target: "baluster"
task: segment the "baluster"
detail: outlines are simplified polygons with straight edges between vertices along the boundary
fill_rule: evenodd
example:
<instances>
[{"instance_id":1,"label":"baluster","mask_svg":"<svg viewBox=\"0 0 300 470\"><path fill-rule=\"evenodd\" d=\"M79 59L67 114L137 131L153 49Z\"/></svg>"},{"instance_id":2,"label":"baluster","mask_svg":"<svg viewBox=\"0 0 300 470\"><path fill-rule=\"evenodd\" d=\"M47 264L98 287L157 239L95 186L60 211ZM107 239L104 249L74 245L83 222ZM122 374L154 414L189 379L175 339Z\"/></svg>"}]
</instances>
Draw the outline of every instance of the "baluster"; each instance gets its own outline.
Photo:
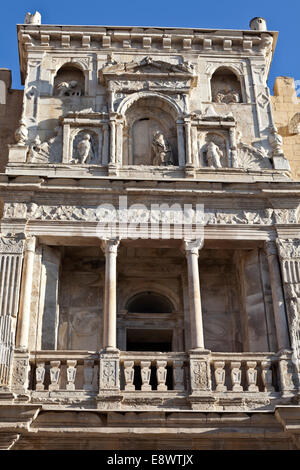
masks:
<instances>
[{"instance_id":1,"label":"baluster","mask_svg":"<svg viewBox=\"0 0 300 470\"><path fill-rule=\"evenodd\" d=\"M94 360L84 360L84 382L83 389L86 390L93 390L93 386L92 384L93 380L94 366Z\"/></svg>"},{"instance_id":2,"label":"baluster","mask_svg":"<svg viewBox=\"0 0 300 470\"><path fill-rule=\"evenodd\" d=\"M216 361L214 362L215 370L214 372L216 384L216 391L223 392L227 391L227 386L225 386L225 377L226 375L224 367L225 367L225 361Z\"/></svg>"},{"instance_id":3,"label":"baluster","mask_svg":"<svg viewBox=\"0 0 300 470\"><path fill-rule=\"evenodd\" d=\"M144 391L151 391L151 385L149 384L151 375L151 371L150 367L151 365L151 361L141 361L141 375L142 385L141 390Z\"/></svg>"},{"instance_id":4,"label":"baluster","mask_svg":"<svg viewBox=\"0 0 300 470\"><path fill-rule=\"evenodd\" d=\"M77 364L77 360L67 360L67 382L66 389L69 390L75 390L75 384L76 372L77 372L76 368Z\"/></svg>"},{"instance_id":5,"label":"baluster","mask_svg":"<svg viewBox=\"0 0 300 470\"><path fill-rule=\"evenodd\" d=\"M61 361L50 361L50 380L51 382L49 386L49 390L59 390L59 385L60 369Z\"/></svg>"},{"instance_id":6,"label":"baluster","mask_svg":"<svg viewBox=\"0 0 300 470\"><path fill-rule=\"evenodd\" d=\"M157 390L164 391L168 390L167 389L166 380L167 375L167 371L166 367L167 365L167 361L157 361L156 364L157 367L156 372L157 380L158 384L157 386Z\"/></svg>"},{"instance_id":7,"label":"baluster","mask_svg":"<svg viewBox=\"0 0 300 470\"><path fill-rule=\"evenodd\" d=\"M129 391L135 390L135 385L133 384L134 378L134 361L124 361L124 366L125 386L125 390L131 390Z\"/></svg>"},{"instance_id":8,"label":"baluster","mask_svg":"<svg viewBox=\"0 0 300 470\"><path fill-rule=\"evenodd\" d=\"M267 361L263 361L261 362L262 376L262 381L266 392L270 392L274 391L274 388L272 384L273 374L272 375L271 363Z\"/></svg>"},{"instance_id":9,"label":"baluster","mask_svg":"<svg viewBox=\"0 0 300 470\"><path fill-rule=\"evenodd\" d=\"M232 391L238 392L239 391L243 391L243 387L241 385L242 371L240 370L241 364L241 362L239 361L234 361L232 362L231 363L231 373L232 387Z\"/></svg>"},{"instance_id":10,"label":"baluster","mask_svg":"<svg viewBox=\"0 0 300 470\"><path fill-rule=\"evenodd\" d=\"M173 365L173 376L174 386L174 390L183 391L184 391L184 376L183 361L181 360L174 360Z\"/></svg>"},{"instance_id":11,"label":"baluster","mask_svg":"<svg viewBox=\"0 0 300 470\"><path fill-rule=\"evenodd\" d=\"M247 361L247 368L246 373L248 385L248 391L255 392L259 391L258 390L258 386L256 385L257 379L257 370L255 369L257 365L257 362L255 361Z\"/></svg>"},{"instance_id":12,"label":"baluster","mask_svg":"<svg viewBox=\"0 0 300 470\"><path fill-rule=\"evenodd\" d=\"M44 384L45 372L45 362L41 362L37 364L36 371L35 376L36 374L36 390L39 391L44 390L45 388Z\"/></svg>"}]
</instances>

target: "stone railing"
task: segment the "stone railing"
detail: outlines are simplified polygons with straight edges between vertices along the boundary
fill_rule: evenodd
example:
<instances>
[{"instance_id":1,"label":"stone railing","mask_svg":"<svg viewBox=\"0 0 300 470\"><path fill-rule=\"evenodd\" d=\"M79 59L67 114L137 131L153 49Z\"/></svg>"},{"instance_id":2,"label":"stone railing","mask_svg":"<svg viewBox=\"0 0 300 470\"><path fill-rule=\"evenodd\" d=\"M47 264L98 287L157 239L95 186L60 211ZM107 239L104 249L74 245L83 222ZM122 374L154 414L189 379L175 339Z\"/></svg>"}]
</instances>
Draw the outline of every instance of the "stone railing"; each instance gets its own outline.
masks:
<instances>
[{"instance_id":1,"label":"stone railing","mask_svg":"<svg viewBox=\"0 0 300 470\"><path fill-rule=\"evenodd\" d=\"M73 391L78 390L98 392L99 370L99 355L92 353L81 351L41 351L30 357L30 367L29 388L38 391Z\"/></svg>"},{"instance_id":2,"label":"stone railing","mask_svg":"<svg viewBox=\"0 0 300 470\"><path fill-rule=\"evenodd\" d=\"M238 354L230 353L212 353L210 361L211 373L211 385L212 391L219 392L252 392L256 393L261 392L272 392L279 391L280 387L280 379L278 365L278 358L274 354L256 353L242 353Z\"/></svg>"},{"instance_id":3,"label":"stone railing","mask_svg":"<svg viewBox=\"0 0 300 470\"><path fill-rule=\"evenodd\" d=\"M55 398L86 399L83 397L96 397L97 407L122 407L134 400L135 406L148 400L151 406L160 400L160 406L170 405L173 400L180 407L199 409L208 404L215 407L232 406L240 401L246 408L251 401L253 406L269 405L283 399L291 400L298 392L299 385L297 372L293 363L291 351L282 351L278 353L219 353L203 350L194 350L186 353L176 352L165 353L159 352L126 352L115 350L105 352L95 353L80 351L40 351L30 355L29 364L29 385L24 387L34 397Z\"/></svg>"},{"instance_id":4,"label":"stone railing","mask_svg":"<svg viewBox=\"0 0 300 470\"><path fill-rule=\"evenodd\" d=\"M159 391L168 391L172 390L180 392L188 391L188 354L182 353L140 352L121 352L120 359L120 384L121 390L128 391L140 391L144 392Z\"/></svg>"}]
</instances>

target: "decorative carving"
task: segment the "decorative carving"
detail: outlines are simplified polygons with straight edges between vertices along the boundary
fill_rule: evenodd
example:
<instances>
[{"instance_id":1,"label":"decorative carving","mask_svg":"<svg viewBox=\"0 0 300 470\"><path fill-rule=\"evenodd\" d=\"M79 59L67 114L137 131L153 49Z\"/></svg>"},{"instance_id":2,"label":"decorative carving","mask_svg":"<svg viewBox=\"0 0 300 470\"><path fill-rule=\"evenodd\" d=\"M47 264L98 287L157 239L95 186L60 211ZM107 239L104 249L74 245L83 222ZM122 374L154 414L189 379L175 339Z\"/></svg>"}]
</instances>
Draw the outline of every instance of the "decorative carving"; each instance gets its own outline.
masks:
<instances>
[{"instance_id":1,"label":"decorative carving","mask_svg":"<svg viewBox=\"0 0 300 470\"><path fill-rule=\"evenodd\" d=\"M47 141L42 143L38 135L36 137L34 141L31 145L28 154L28 163L55 163L59 162L61 158L62 140L62 127L58 126L55 130L55 135Z\"/></svg>"},{"instance_id":2,"label":"decorative carving","mask_svg":"<svg viewBox=\"0 0 300 470\"><path fill-rule=\"evenodd\" d=\"M152 147L154 156L153 157L153 165L157 166L162 165L170 165L174 164L172 155L172 151L170 146L166 138L162 132L160 131L156 131L153 137L152 143Z\"/></svg>"},{"instance_id":3,"label":"decorative carving","mask_svg":"<svg viewBox=\"0 0 300 470\"><path fill-rule=\"evenodd\" d=\"M39 391L43 391L45 388L44 382L45 376L45 362L39 362L37 365L35 373L36 383L36 390Z\"/></svg>"},{"instance_id":4,"label":"decorative carving","mask_svg":"<svg viewBox=\"0 0 300 470\"><path fill-rule=\"evenodd\" d=\"M225 361L215 361L214 363L215 369L215 373L214 371L215 376L216 386L216 391L223 392L227 391L227 386L223 385L225 384L225 379L226 375L225 370Z\"/></svg>"},{"instance_id":5,"label":"decorative carving","mask_svg":"<svg viewBox=\"0 0 300 470\"><path fill-rule=\"evenodd\" d=\"M77 361L75 360L68 360L67 363L67 380L66 389L69 390L75 390L75 386L76 370Z\"/></svg>"},{"instance_id":6,"label":"decorative carving","mask_svg":"<svg viewBox=\"0 0 300 470\"><path fill-rule=\"evenodd\" d=\"M109 359L105 360L101 359L101 384L100 388L103 389L112 389L116 388L118 383L117 376L119 372L118 369L118 361L113 359Z\"/></svg>"},{"instance_id":7,"label":"decorative carving","mask_svg":"<svg viewBox=\"0 0 300 470\"><path fill-rule=\"evenodd\" d=\"M258 386L256 385L257 379L257 372L256 368L257 364L255 361L247 361L246 378L247 376L248 390L250 392L257 392L258 390Z\"/></svg>"},{"instance_id":8,"label":"decorative carving","mask_svg":"<svg viewBox=\"0 0 300 470\"><path fill-rule=\"evenodd\" d=\"M232 391L235 392L239 392L243 391L243 387L241 385L242 374L241 367L241 362L234 361L236 362L231 362L231 371Z\"/></svg>"},{"instance_id":9,"label":"decorative carving","mask_svg":"<svg viewBox=\"0 0 300 470\"><path fill-rule=\"evenodd\" d=\"M204 391L209 389L208 373L208 369L207 362L199 360L192 360L190 361L191 365L191 383L192 389L193 391L198 390L202 390Z\"/></svg>"},{"instance_id":10,"label":"decorative carving","mask_svg":"<svg viewBox=\"0 0 300 470\"><path fill-rule=\"evenodd\" d=\"M141 361L141 377L142 383L141 390L144 391L150 391L151 389L151 385L149 384L151 375L151 362L149 361Z\"/></svg>"},{"instance_id":11,"label":"decorative carving","mask_svg":"<svg viewBox=\"0 0 300 470\"><path fill-rule=\"evenodd\" d=\"M49 391L55 390L59 390L59 386L60 370L61 361L50 361L50 380L51 382L49 386Z\"/></svg>"},{"instance_id":12,"label":"decorative carving","mask_svg":"<svg viewBox=\"0 0 300 470\"><path fill-rule=\"evenodd\" d=\"M279 250L279 254L281 258L300 258L300 239L277 239L276 242Z\"/></svg>"},{"instance_id":13,"label":"decorative carving","mask_svg":"<svg viewBox=\"0 0 300 470\"><path fill-rule=\"evenodd\" d=\"M157 390L164 391L168 390L167 389L166 381L167 375L167 371L166 367L167 365L167 361L157 361L157 370L156 368L157 381L158 385L157 386Z\"/></svg>"},{"instance_id":14,"label":"decorative carving","mask_svg":"<svg viewBox=\"0 0 300 470\"><path fill-rule=\"evenodd\" d=\"M135 385L133 384L134 378L134 361L124 361L124 368L125 386L125 390L128 391L134 391L135 389Z\"/></svg>"},{"instance_id":15,"label":"decorative carving","mask_svg":"<svg viewBox=\"0 0 300 470\"><path fill-rule=\"evenodd\" d=\"M11 238L7 238L1 237L0 240L0 255L1 253L10 254L21 254L23 253L24 245L24 239Z\"/></svg>"},{"instance_id":16,"label":"decorative carving","mask_svg":"<svg viewBox=\"0 0 300 470\"><path fill-rule=\"evenodd\" d=\"M258 148L248 144L242 143L244 142L239 142L237 146L238 150L237 156L237 160L236 164L238 168L256 170L267 169L271 169L272 165L269 158L267 153L263 147Z\"/></svg>"}]
</instances>

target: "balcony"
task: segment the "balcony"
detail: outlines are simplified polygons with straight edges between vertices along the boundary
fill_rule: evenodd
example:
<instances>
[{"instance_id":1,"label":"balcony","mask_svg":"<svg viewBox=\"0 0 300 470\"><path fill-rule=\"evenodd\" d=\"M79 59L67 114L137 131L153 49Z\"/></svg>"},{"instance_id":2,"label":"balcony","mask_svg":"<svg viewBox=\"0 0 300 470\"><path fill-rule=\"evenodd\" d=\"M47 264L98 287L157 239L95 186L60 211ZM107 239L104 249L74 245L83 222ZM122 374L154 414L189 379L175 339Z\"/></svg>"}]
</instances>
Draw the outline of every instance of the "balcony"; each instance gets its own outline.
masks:
<instances>
[{"instance_id":1,"label":"balcony","mask_svg":"<svg viewBox=\"0 0 300 470\"><path fill-rule=\"evenodd\" d=\"M205 350L186 353L138 352L125 352L116 350L109 352L94 353L81 351L40 351L29 356L29 379L26 393L30 402L78 405L85 403L90 407L101 409L111 409L126 410L134 405L135 409L215 409L216 411L225 409L272 409L277 403L290 402L297 393L298 379L292 360L290 351L284 351L279 354L271 353L218 353Z\"/></svg>"}]
</instances>

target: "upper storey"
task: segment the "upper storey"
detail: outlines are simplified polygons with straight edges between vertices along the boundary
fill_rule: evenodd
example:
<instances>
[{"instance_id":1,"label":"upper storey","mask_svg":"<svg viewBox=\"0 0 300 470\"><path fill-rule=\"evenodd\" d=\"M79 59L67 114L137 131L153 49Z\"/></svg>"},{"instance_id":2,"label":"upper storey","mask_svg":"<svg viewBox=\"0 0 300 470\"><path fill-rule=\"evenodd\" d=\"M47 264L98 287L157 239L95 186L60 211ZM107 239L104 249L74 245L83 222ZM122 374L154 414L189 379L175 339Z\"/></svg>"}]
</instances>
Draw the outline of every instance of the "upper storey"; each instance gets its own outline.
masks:
<instances>
[{"instance_id":1,"label":"upper storey","mask_svg":"<svg viewBox=\"0 0 300 470\"><path fill-rule=\"evenodd\" d=\"M256 18L250 22L251 30L243 31L191 29L40 25L40 15L26 15L26 24L18 26L18 32L21 72L25 85L22 119L16 134L17 144L10 147L9 160L6 170L7 174L30 174L81 177L94 175L142 178L173 178L194 177L204 179L218 179L238 174L242 177L252 172L258 177L274 179L274 173L289 172L289 165L281 149L282 139L278 134L272 116L269 91L266 82L278 33L267 31L264 19Z\"/></svg>"}]
</instances>

